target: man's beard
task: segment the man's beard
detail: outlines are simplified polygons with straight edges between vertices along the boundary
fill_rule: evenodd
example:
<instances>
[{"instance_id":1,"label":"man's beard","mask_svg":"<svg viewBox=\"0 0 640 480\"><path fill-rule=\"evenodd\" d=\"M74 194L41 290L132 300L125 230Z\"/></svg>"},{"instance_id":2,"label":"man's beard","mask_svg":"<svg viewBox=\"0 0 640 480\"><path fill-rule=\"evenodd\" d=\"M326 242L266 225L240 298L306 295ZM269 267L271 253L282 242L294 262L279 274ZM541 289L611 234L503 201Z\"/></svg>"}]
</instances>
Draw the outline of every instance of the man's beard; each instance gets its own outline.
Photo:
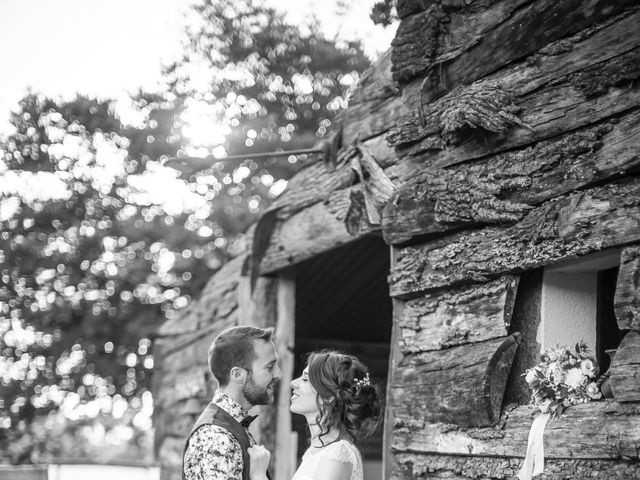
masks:
<instances>
[{"instance_id":1,"label":"man's beard","mask_svg":"<svg viewBox=\"0 0 640 480\"><path fill-rule=\"evenodd\" d=\"M243 388L243 393L247 401L253 405L268 405L273 403L274 396L278 381L274 380L266 387L261 387L256 384L253 379L253 376L250 374L247 379L247 381ZM268 389L272 386L271 390Z\"/></svg>"}]
</instances>

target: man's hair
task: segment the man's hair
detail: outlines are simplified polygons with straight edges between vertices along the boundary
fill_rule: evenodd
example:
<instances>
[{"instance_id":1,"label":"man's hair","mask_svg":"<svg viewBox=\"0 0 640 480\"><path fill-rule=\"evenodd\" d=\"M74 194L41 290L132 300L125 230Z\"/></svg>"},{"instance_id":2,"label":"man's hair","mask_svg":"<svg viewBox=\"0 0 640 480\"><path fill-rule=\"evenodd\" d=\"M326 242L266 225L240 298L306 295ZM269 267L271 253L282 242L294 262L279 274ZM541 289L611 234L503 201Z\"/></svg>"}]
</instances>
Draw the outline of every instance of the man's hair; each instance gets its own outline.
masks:
<instances>
[{"instance_id":1,"label":"man's hair","mask_svg":"<svg viewBox=\"0 0 640 480\"><path fill-rule=\"evenodd\" d=\"M264 328L245 326L238 326L226 329L217 336L210 347L208 359L210 371L214 376L221 387L226 386L229 382L230 376L230 372L233 367L239 367L252 372L252 364L256 357L254 343L255 340L260 340L271 341L274 335L274 328Z\"/></svg>"}]
</instances>

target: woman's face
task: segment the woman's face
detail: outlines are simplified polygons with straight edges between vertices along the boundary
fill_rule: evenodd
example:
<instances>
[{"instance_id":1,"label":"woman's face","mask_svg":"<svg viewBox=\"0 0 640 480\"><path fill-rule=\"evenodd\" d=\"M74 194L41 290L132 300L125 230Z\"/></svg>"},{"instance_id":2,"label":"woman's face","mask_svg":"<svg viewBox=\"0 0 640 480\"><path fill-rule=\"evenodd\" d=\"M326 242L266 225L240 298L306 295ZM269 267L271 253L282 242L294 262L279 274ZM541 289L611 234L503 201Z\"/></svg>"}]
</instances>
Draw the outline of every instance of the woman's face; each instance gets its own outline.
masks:
<instances>
[{"instance_id":1,"label":"woman's face","mask_svg":"<svg viewBox=\"0 0 640 480\"><path fill-rule=\"evenodd\" d=\"M317 392L311 384L309 380L308 367L306 367L301 376L295 379L291 383L292 393L290 410L294 413L304 415L313 414L314 417L318 415Z\"/></svg>"}]
</instances>

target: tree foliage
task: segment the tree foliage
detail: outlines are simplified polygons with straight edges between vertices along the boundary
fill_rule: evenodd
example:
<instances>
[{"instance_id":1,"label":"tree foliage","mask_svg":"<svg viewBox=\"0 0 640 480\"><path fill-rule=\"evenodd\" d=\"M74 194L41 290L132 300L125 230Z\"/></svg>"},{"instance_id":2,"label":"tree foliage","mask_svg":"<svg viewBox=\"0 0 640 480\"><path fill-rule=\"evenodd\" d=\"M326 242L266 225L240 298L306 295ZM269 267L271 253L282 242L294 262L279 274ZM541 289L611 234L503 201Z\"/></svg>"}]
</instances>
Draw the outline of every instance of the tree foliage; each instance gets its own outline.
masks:
<instances>
[{"instance_id":1,"label":"tree foliage","mask_svg":"<svg viewBox=\"0 0 640 480\"><path fill-rule=\"evenodd\" d=\"M198 295L209 276L235 251L245 229L279 192L303 158L292 157L270 162L246 161L235 163L221 159L206 170L182 179L161 164L170 157L264 151L311 146L326 133L335 115L346 105L346 92L369 63L357 44L340 44L323 38L315 26L293 26L272 9L246 1L196 2L184 57L164 71L168 87L160 94L137 93L128 105L82 97L63 102L28 93L10 119L16 131L0 143L0 293L0 461L19 463L47 461L56 456L93 455L87 439L99 437L146 447L149 432L150 378L153 371L152 341L160 324ZM139 450L128 448L130 455L139 455Z\"/></svg>"}]
</instances>

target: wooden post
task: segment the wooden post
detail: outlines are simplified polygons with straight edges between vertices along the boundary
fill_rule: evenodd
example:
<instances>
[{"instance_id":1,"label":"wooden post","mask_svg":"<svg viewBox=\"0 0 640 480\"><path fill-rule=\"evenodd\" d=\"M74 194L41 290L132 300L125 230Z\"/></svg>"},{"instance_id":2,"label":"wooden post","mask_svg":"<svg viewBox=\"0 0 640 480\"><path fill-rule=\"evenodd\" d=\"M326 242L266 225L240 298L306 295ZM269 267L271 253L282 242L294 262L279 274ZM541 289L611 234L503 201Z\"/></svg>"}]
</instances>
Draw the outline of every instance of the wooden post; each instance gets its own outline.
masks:
<instances>
[{"instance_id":1,"label":"wooden post","mask_svg":"<svg viewBox=\"0 0 640 480\"><path fill-rule=\"evenodd\" d=\"M276 431L274 461L274 479L288 479L292 478L297 466L297 434L292 431L291 413L289 409L290 403L290 383L293 378L294 370L294 358L293 349L295 341L295 280L281 275L278 280L276 338L276 347L279 358L279 363L282 373L276 407Z\"/></svg>"},{"instance_id":2,"label":"wooden post","mask_svg":"<svg viewBox=\"0 0 640 480\"><path fill-rule=\"evenodd\" d=\"M393 442L393 406L392 395L393 375L402 356L399 343L400 339L400 328L398 324L397 319L401 317L404 302L397 299L392 298L393 309L392 332L390 342L390 349L386 391L385 398L385 409L383 431L383 447L382 451L383 475L384 479L392 478L393 464L394 456L391 450ZM396 249L390 245L390 269L393 269L396 259Z\"/></svg>"},{"instance_id":3,"label":"wooden post","mask_svg":"<svg viewBox=\"0 0 640 480\"><path fill-rule=\"evenodd\" d=\"M612 362L610 370L610 379L612 392L615 400L619 402L636 402L640 401L640 332L632 330L624 337Z\"/></svg>"}]
</instances>

